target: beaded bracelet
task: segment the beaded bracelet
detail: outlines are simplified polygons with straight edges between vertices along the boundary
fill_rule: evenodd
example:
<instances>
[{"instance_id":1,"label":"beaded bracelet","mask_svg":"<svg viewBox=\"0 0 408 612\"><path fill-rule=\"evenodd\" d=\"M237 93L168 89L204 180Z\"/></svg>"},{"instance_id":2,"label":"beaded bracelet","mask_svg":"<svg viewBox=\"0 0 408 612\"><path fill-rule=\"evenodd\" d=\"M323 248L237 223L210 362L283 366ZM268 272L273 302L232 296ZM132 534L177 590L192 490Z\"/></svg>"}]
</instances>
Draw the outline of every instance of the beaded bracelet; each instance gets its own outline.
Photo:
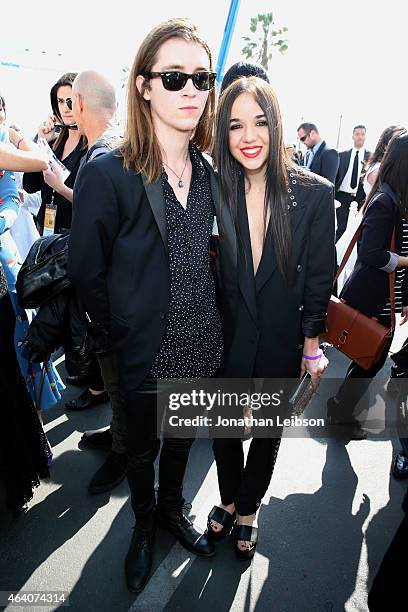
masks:
<instances>
[{"instance_id":1,"label":"beaded bracelet","mask_svg":"<svg viewBox=\"0 0 408 612\"><path fill-rule=\"evenodd\" d=\"M317 360L321 358L323 354L323 352L321 352L321 353L315 356L310 356L303 354L302 357L308 360Z\"/></svg>"}]
</instances>

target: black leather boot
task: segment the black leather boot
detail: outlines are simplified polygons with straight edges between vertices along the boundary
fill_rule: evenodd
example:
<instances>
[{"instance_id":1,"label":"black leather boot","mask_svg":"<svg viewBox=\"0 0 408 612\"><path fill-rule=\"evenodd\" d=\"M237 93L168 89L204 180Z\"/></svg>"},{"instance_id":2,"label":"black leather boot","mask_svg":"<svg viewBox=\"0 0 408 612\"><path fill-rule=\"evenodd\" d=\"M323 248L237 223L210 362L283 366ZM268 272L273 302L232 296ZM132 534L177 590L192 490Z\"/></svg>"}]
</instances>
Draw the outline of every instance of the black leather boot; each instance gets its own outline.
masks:
<instances>
[{"instance_id":1,"label":"black leather boot","mask_svg":"<svg viewBox=\"0 0 408 612\"><path fill-rule=\"evenodd\" d=\"M205 534L196 530L192 522L185 516L183 510L191 510L191 504L183 504L177 507L161 504L159 502L157 506L156 517L157 523L162 527L174 535L183 546L189 551L199 556L207 557L211 557L215 555L215 549L214 545Z\"/></svg>"},{"instance_id":2,"label":"black leather boot","mask_svg":"<svg viewBox=\"0 0 408 612\"><path fill-rule=\"evenodd\" d=\"M92 495L106 492L112 489L120 483L126 477L127 459L126 454L122 454L111 451L102 465L94 475L88 487L88 492Z\"/></svg>"},{"instance_id":3,"label":"black leather boot","mask_svg":"<svg viewBox=\"0 0 408 612\"><path fill-rule=\"evenodd\" d=\"M137 519L134 528L131 543L125 561L125 570L126 582L128 590L133 593L140 593L145 586L149 578L152 566L155 525L154 515L146 520Z\"/></svg>"},{"instance_id":4,"label":"black leather boot","mask_svg":"<svg viewBox=\"0 0 408 612\"><path fill-rule=\"evenodd\" d=\"M76 398L69 401L65 404L66 408L70 410L77 411L84 410L99 404L105 403L109 401L109 394L105 391L102 393L95 395L90 392L88 388Z\"/></svg>"}]
</instances>

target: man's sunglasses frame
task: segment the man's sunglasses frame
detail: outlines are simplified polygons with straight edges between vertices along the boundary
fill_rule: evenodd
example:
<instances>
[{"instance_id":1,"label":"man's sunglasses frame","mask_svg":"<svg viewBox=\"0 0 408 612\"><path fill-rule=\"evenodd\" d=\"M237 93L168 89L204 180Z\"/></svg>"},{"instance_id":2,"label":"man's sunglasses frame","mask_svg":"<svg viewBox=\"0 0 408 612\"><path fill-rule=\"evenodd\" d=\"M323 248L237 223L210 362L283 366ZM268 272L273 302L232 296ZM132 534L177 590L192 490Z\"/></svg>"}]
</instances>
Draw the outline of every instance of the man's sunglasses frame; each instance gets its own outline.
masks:
<instances>
[{"instance_id":1,"label":"man's sunglasses frame","mask_svg":"<svg viewBox=\"0 0 408 612\"><path fill-rule=\"evenodd\" d=\"M303 136L299 138L300 142L304 143L306 139L310 134L310 132L308 133Z\"/></svg>"},{"instance_id":2,"label":"man's sunglasses frame","mask_svg":"<svg viewBox=\"0 0 408 612\"><path fill-rule=\"evenodd\" d=\"M191 78L195 88L201 91L209 91L214 87L216 76L216 72L206 71L189 74L178 71L168 71L164 72L150 72L144 75L147 79L160 77L164 88L169 91L179 91L183 89L190 78Z\"/></svg>"}]
</instances>

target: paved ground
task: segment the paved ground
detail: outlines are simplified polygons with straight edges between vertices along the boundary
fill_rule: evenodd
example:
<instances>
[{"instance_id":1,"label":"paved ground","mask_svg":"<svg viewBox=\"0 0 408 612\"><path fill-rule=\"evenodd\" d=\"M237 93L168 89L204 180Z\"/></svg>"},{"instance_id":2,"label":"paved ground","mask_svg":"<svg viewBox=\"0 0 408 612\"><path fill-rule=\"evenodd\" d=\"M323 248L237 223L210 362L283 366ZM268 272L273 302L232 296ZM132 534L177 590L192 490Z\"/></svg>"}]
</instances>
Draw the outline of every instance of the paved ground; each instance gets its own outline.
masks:
<instances>
[{"instance_id":1,"label":"paved ground","mask_svg":"<svg viewBox=\"0 0 408 612\"><path fill-rule=\"evenodd\" d=\"M0 590L66 590L70 592L70 607L77 612L99 611L188 612L193 611L318 612L365 611L367 591L384 553L402 517L401 502L407 486L390 478L389 471L393 453L398 449L398 442L373 431L367 441L344 444L335 440L283 439L271 485L260 511L261 536L253 565L240 562L233 556L229 539L221 543L213 560L198 559L188 553L167 533L159 530L153 575L144 592L136 598L127 592L123 574L123 561L131 535L132 515L129 504L127 483L123 482L113 493L90 497L86 492L88 481L103 459L102 452L78 449L77 445L83 431L109 425L110 407L106 405L81 414L65 412L62 404L45 415L47 434L55 452L51 478L37 489L28 512L13 522L3 515L0 542ZM186 497L193 501L192 515L203 529L208 511L218 500L215 468L208 439L196 440L191 453L185 489ZM382 377L363 401L378 411L393 409L383 387L388 372L385 367ZM332 375L342 376L346 362L340 355L331 354ZM65 392L64 401L72 397L79 391L71 387Z\"/></svg>"}]
</instances>

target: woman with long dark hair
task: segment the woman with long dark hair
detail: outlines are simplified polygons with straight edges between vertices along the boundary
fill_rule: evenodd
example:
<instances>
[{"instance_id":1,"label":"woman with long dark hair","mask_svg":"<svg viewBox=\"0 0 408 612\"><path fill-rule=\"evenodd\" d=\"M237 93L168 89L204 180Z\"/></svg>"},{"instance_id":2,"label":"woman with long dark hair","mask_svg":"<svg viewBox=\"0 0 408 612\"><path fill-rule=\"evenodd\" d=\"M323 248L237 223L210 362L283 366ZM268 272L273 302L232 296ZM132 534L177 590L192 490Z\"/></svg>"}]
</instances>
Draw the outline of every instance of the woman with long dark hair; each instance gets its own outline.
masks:
<instances>
[{"instance_id":1,"label":"woman with long dark hair","mask_svg":"<svg viewBox=\"0 0 408 612\"><path fill-rule=\"evenodd\" d=\"M52 112L44 122L38 128L38 139L44 138L49 144L55 155L71 173L64 182L57 166L53 165L53 171L49 170L44 173L25 173L22 186L29 194L41 190L42 202L37 218L37 222L40 233L43 233L46 210L51 211L47 214L48 224L53 233L64 233L70 229L72 218L72 196L73 188L82 157L87 153L84 138L79 135L72 112L72 85L77 73L66 73L54 84L50 91L50 97Z\"/></svg>"},{"instance_id":2,"label":"woman with long dark hair","mask_svg":"<svg viewBox=\"0 0 408 612\"><path fill-rule=\"evenodd\" d=\"M357 260L353 271L344 286L340 296L345 302L368 316L377 318L385 327L392 327L389 281L389 274L395 272L395 312L403 315L401 325L408 320L408 278L405 270L408 265L408 131L400 129L390 141L380 166L378 175L363 210L363 220L362 233L359 241ZM368 371L354 362L350 364L345 379L336 395L328 400L328 412L332 422L347 423L352 425L351 436L355 439L364 439L367 435L353 415L354 408L367 389L371 380L381 369L385 363L392 340L392 333L381 357ZM393 230L395 229L395 252L390 252Z\"/></svg>"},{"instance_id":3,"label":"woman with long dark hair","mask_svg":"<svg viewBox=\"0 0 408 612\"><path fill-rule=\"evenodd\" d=\"M270 85L257 77L239 79L230 85L220 98L216 124L215 161L219 176L222 207L218 259L225 345L224 360L220 375L225 378L296 378L307 369L316 384L329 363L319 349L319 334L325 330L325 318L332 287L334 266L334 205L333 186L327 181L298 167L285 152L280 111L276 96ZM256 513L269 486L280 443L280 437L252 439L245 466L241 439L214 439L213 446L217 466L221 503L213 508L209 516L207 533L216 541L227 534L235 521L235 552L239 558L251 559L255 552L257 533L255 526Z\"/></svg>"}]
</instances>

